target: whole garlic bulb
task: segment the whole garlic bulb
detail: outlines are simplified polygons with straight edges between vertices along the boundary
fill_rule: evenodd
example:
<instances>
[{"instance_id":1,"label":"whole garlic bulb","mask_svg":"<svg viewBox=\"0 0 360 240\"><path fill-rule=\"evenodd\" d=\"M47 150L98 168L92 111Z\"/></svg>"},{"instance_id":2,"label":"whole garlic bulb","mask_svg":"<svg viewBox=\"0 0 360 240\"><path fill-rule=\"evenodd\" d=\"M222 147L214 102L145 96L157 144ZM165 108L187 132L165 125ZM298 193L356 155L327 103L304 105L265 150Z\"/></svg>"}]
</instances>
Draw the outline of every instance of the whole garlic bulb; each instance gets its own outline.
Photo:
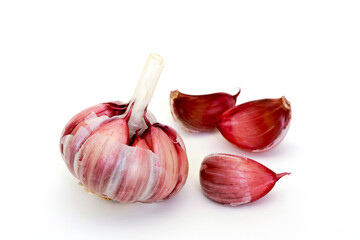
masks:
<instances>
[{"instance_id":1,"label":"whole garlic bulb","mask_svg":"<svg viewBox=\"0 0 360 240\"><path fill-rule=\"evenodd\" d=\"M167 199L179 192L185 183L188 172L188 164L185 146L181 138L173 128L157 123L153 115L146 111L161 73L164 63L162 56L151 54L147 61L132 98L128 104L120 102L113 102L103 103L86 109L77 114L68 122L61 136L60 143L61 154L71 173L90 191L104 198L120 202L152 202Z\"/></svg>"}]
</instances>

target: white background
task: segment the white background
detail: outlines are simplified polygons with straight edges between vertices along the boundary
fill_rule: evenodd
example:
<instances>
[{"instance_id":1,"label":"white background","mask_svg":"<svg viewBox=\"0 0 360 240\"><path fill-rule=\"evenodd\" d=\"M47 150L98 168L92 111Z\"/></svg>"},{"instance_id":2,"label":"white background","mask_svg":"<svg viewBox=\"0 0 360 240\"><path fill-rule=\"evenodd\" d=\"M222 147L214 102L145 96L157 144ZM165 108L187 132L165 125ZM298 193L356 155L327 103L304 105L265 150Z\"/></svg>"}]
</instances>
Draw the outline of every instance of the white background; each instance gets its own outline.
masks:
<instances>
[{"instance_id":1,"label":"white background","mask_svg":"<svg viewBox=\"0 0 360 240\"><path fill-rule=\"evenodd\" d=\"M0 193L1 239L247 239L359 239L359 161L359 119L360 41L360 1L255 1L74 1L0 1L0 56L1 144ZM75 113L97 103L114 100L128 101L149 52L157 52L165 58L166 65L149 108L160 122L175 127L183 138L187 147L190 168L187 183L176 197L165 202L150 204L119 204L103 200L84 191L67 169L60 155L58 143L62 128ZM287 137L277 148L265 153L250 153L241 151L224 140L218 132L195 135L184 132L171 118L168 102L170 90L178 89L184 93L199 94L221 91L235 93L240 86L242 90L238 103L261 98L278 98L285 95L292 105L293 119ZM226 207L208 200L202 195L198 178L200 163L206 155L217 152L239 154L255 159L277 172L289 171L293 174L282 178L268 195L253 203L237 207Z\"/></svg>"}]
</instances>

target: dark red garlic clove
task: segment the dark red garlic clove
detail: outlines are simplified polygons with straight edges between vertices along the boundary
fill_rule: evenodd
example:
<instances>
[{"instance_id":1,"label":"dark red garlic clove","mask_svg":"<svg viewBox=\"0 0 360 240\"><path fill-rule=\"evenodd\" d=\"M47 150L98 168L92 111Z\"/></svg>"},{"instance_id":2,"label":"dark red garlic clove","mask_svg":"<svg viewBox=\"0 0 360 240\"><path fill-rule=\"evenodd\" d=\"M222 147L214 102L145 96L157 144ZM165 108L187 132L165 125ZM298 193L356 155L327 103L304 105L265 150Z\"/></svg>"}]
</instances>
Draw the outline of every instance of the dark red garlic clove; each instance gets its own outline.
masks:
<instances>
[{"instance_id":1,"label":"dark red garlic clove","mask_svg":"<svg viewBox=\"0 0 360 240\"><path fill-rule=\"evenodd\" d=\"M240 89L236 95L232 95L225 93L216 93L204 95L190 95L182 93L177 90L170 92L170 102L171 112L173 117L175 121L179 122L184 128L191 132L200 132L207 131L211 130L215 128L221 114L227 110L235 106L236 100L240 93Z\"/></svg>"},{"instance_id":2,"label":"dark red garlic clove","mask_svg":"<svg viewBox=\"0 0 360 240\"><path fill-rule=\"evenodd\" d=\"M221 120L217 123L217 128L226 139L240 148L244 150L255 152L263 152L271 149L278 145L285 136L288 130L291 118L291 105L284 96L278 99L264 99L252 101L239 105L225 112L221 116Z\"/></svg>"},{"instance_id":3,"label":"dark red garlic clove","mask_svg":"<svg viewBox=\"0 0 360 240\"><path fill-rule=\"evenodd\" d=\"M201 187L205 196L210 199L221 204L234 206L255 201L264 196L272 189L277 181L282 177L291 173L284 172L286 173L277 174L263 165L251 159L245 157L227 154L223 154L222 153L209 155L202 161L200 172L200 181Z\"/></svg>"}]
</instances>

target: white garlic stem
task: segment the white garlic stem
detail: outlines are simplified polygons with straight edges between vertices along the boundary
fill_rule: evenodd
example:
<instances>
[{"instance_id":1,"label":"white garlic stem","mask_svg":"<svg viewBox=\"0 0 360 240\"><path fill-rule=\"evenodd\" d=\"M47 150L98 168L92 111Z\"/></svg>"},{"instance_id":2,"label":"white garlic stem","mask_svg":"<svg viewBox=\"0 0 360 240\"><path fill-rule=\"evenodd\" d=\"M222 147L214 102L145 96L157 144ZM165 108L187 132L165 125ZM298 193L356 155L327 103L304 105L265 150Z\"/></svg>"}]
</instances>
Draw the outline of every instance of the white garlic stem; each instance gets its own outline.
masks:
<instances>
[{"instance_id":1,"label":"white garlic stem","mask_svg":"<svg viewBox=\"0 0 360 240\"><path fill-rule=\"evenodd\" d=\"M130 136L133 136L137 129L144 129L147 127L143 119L144 112L151 100L158 81L159 79L165 63L164 59L160 55L154 54L150 54L147 60L143 69L132 97L130 101L130 105L134 103L131 116L128 123Z\"/></svg>"}]
</instances>

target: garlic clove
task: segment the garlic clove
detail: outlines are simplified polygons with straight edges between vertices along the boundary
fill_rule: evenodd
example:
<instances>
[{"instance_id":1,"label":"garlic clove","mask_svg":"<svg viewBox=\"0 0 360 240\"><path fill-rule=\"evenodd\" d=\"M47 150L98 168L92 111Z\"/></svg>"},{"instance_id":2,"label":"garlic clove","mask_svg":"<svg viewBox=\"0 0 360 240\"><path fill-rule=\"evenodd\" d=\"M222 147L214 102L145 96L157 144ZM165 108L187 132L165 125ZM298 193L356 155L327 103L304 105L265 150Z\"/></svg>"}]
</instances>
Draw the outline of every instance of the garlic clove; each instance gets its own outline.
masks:
<instances>
[{"instance_id":1,"label":"garlic clove","mask_svg":"<svg viewBox=\"0 0 360 240\"><path fill-rule=\"evenodd\" d=\"M191 132L198 132L207 131L211 130L215 128L221 114L227 110L235 106L236 100L240 93L240 89L236 95L232 95L225 93L216 93L204 95L190 95L182 93L177 90L170 92L170 102L171 112L173 117L175 121L179 122L184 128Z\"/></svg>"},{"instance_id":2,"label":"garlic clove","mask_svg":"<svg viewBox=\"0 0 360 240\"><path fill-rule=\"evenodd\" d=\"M96 105L86 109L82 111L77 114L68 122L63 131L61 137L60 144L60 148L61 154L71 173L75 176L74 167L74 159L75 155L79 150L81 146L84 142L91 134L95 130L104 123L106 123L110 118L118 116L125 114L128 104L125 104L119 101L114 102L109 102Z\"/></svg>"},{"instance_id":3,"label":"garlic clove","mask_svg":"<svg viewBox=\"0 0 360 240\"><path fill-rule=\"evenodd\" d=\"M120 102L110 102L108 103L103 103L86 109L75 115L68 123L65 127L63 131L61 136L60 147L61 154L71 173L75 176L74 167L74 159L75 155L78 151L84 142L91 134L95 130L104 123L114 116L120 115L125 113L127 105Z\"/></svg>"},{"instance_id":4,"label":"garlic clove","mask_svg":"<svg viewBox=\"0 0 360 240\"><path fill-rule=\"evenodd\" d=\"M241 149L254 152L263 152L271 149L278 145L284 138L289 128L291 117L291 105L284 96L278 99L264 99L252 101L239 105L225 112L221 116L221 121L218 122L217 127L223 136L230 142L236 145Z\"/></svg>"},{"instance_id":5,"label":"garlic clove","mask_svg":"<svg viewBox=\"0 0 360 240\"><path fill-rule=\"evenodd\" d=\"M162 129L168 136L173 143L176 149L178 160L179 167L179 171L177 173L178 177L177 178L177 182L175 187L172 191L165 199L168 199L173 197L174 196L181 190L185 183L187 179L188 173L188 162L185 145L182 139L177 133L174 129L168 126L160 124L156 123L158 124L153 125L155 126Z\"/></svg>"},{"instance_id":6,"label":"garlic clove","mask_svg":"<svg viewBox=\"0 0 360 240\"><path fill-rule=\"evenodd\" d=\"M74 169L76 177L91 191L99 193L98 186L101 176L100 172L105 171L109 165L113 165L115 161L113 156L120 149L122 145L126 145L129 141L128 128L126 121L123 119L115 119L103 124L88 137L76 154L74 160Z\"/></svg>"},{"instance_id":7,"label":"garlic clove","mask_svg":"<svg viewBox=\"0 0 360 240\"><path fill-rule=\"evenodd\" d=\"M128 154L121 160L126 162L123 168L124 170L118 174L121 179L121 184L118 185L116 195L114 198L116 201L123 202L142 202L150 197L153 191L154 187L154 183L156 179L160 176L160 170L156 163L157 157L154 153L149 150L140 147L130 148L127 146L125 147L129 149ZM158 201L159 199L154 200Z\"/></svg>"},{"instance_id":8,"label":"garlic clove","mask_svg":"<svg viewBox=\"0 0 360 240\"><path fill-rule=\"evenodd\" d=\"M263 165L251 159L239 156L219 153L209 155L202 161L200 172L200 183L205 196L214 201L222 204L234 206L255 201L264 196L269 192L280 178L291 173L274 174L274 172Z\"/></svg>"},{"instance_id":9,"label":"garlic clove","mask_svg":"<svg viewBox=\"0 0 360 240\"><path fill-rule=\"evenodd\" d=\"M152 196L146 201L152 202L161 199L165 199L179 184L178 178L182 179L184 175L184 168L181 164L184 162L182 158L179 159L178 149L173 141L172 136L169 137L167 133L162 129L160 124L156 124L149 127L147 131L143 136L147 144L151 150L157 156L157 160L156 164L160 170L160 174L154 187ZM183 182L181 181L180 184L185 183ZM180 188L183 186L181 184Z\"/></svg>"},{"instance_id":10,"label":"garlic clove","mask_svg":"<svg viewBox=\"0 0 360 240\"><path fill-rule=\"evenodd\" d=\"M106 116L109 118L114 117L112 116L120 115L124 114L127 108L128 104L125 104L119 101L115 102L109 102L96 105L88 108L80 112L73 117L66 125L64 129L61 137L73 133L74 129L80 124L85 121L91 118L98 117Z\"/></svg>"}]
</instances>

